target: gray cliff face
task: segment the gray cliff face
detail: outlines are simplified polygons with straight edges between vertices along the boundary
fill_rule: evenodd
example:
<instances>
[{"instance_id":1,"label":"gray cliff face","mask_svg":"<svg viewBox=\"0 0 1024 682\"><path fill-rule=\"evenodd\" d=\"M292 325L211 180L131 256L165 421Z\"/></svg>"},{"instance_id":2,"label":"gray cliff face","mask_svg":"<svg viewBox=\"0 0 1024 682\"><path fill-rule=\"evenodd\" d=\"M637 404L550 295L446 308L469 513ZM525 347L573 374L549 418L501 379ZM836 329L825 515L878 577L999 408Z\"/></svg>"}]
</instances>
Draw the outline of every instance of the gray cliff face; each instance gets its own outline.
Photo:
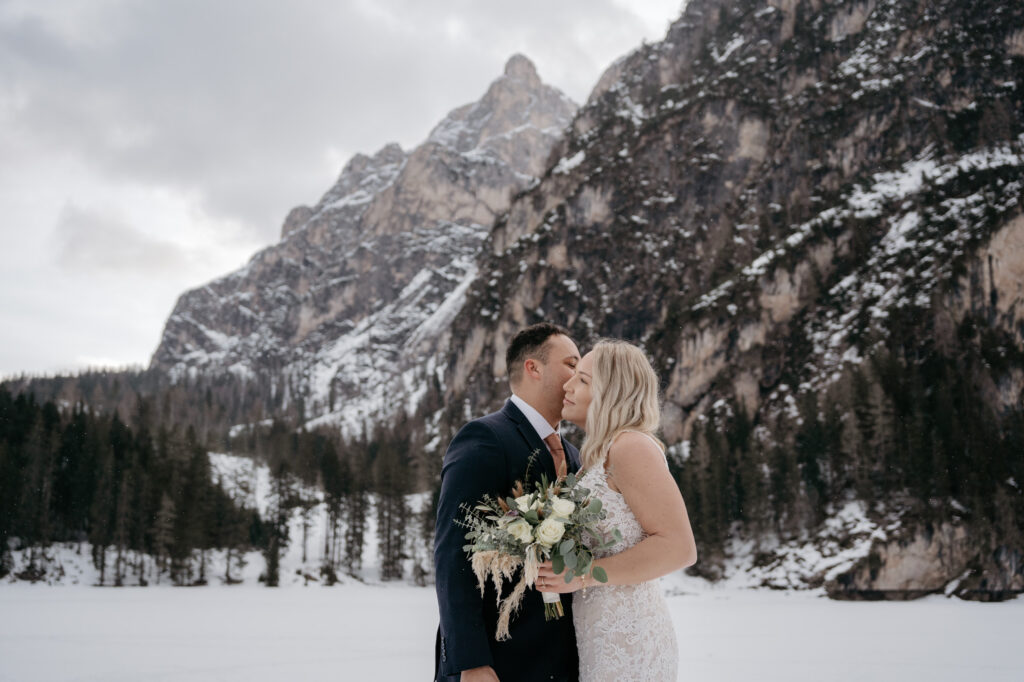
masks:
<instances>
[{"instance_id":1,"label":"gray cliff face","mask_svg":"<svg viewBox=\"0 0 1024 682\"><path fill-rule=\"evenodd\" d=\"M601 335L620 336L643 343L664 380L664 437L680 457L683 484L722 499L717 538L727 538L727 523L753 513L750 490L780 485L798 496L785 513L775 512L782 534L831 510L821 491L832 485L834 496L862 494L891 467L877 452L923 446L885 441L883 423L903 389L875 387L873 413L843 413L864 376L873 383L898 356L912 388L920 367L959 361L969 384L996 416L1024 408L1024 253L1021 249L1024 188L1024 88L1020 29L1024 8L1002 3L784 0L755 1L692 0L661 43L642 47L610 68L578 114L540 183L516 200L494 229L463 311L455 321L445 383L449 398L481 407L498 405L504 394L503 350L515 329L545 318L567 324L585 346ZM786 461L815 435L806 427L806 412L834 419L836 462ZM713 442L742 412L752 434L741 449ZM1016 501L1019 481L1010 476L994 485ZM977 463L942 464L955 480ZM940 423L925 436L949 444ZM719 466L712 451L739 458ZM868 591L865 572L852 581ZM965 491L954 479L945 490Z\"/></svg>"},{"instance_id":2,"label":"gray cliff face","mask_svg":"<svg viewBox=\"0 0 1024 682\"><path fill-rule=\"evenodd\" d=\"M476 273L475 257L495 217L508 208L512 196L531 184L563 128L569 123L576 107L567 97L541 82L528 59L516 55L480 101L457 109L438 125L425 143L408 153L392 143L371 156L357 155L346 165L336 183L315 206L292 209L284 223L281 241L257 254L245 268L182 296L168 321L151 366L175 374L194 370L282 374L292 401L303 400L306 416L341 421L354 428L409 401L428 370L413 351L433 349L444 337L462 292ZM401 379L402 372L411 369L421 380Z\"/></svg>"},{"instance_id":3,"label":"gray cliff face","mask_svg":"<svg viewBox=\"0 0 1024 682\"><path fill-rule=\"evenodd\" d=\"M785 343L794 332L808 337L816 370L834 370L867 349L859 339L866 333L884 334L886 311L910 306L960 317L968 312L987 317L1022 344L1019 233L1022 150L1021 88L1015 84L1016 37L1008 8L949 2L922 11L897 2L701 2L693 1L662 42L639 50L612 67L555 151L558 159L539 185L515 202L495 230L482 276L460 321L448 388L493 402L493 378L504 371L490 359L501 354L509 330L545 316L565 321L586 340L605 333L644 340L666 378L670 441L689 437L691 421L719 396L738 395L753 412L768 399L791 358ZM843 313L853 309L878 311L854 333ZM995 309L982 293L994 278L1001 280ZM991 276L982 272L989 251L998 251Z\"/></svg>"}]
</instances>

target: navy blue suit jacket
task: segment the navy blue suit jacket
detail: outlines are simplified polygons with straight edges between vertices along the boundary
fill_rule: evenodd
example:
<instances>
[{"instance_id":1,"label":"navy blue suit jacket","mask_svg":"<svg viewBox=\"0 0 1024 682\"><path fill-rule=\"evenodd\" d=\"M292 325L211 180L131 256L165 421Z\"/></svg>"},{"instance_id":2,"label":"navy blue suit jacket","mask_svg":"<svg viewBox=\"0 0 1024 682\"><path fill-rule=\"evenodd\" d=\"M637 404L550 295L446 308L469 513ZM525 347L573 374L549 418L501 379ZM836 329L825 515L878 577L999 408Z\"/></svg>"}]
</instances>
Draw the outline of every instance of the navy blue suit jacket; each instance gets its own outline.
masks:
<instances>
[{"instance_id":1,"label":"navy blue suit jacket","mask_svg":"<svg viewBox=\"0 0 1024 682\"><path fill-rule=\"evenodd\" d=\"M496 592L489 582L482 598L464 548L466 530L454 522L464 514L459 505L475 505L484 495L507 496L518 479L532 486L525 478L531 453L538 452L530 471L530 480L538 480L542 472L552 481L556 471L549 451L523 413L509 400L500 411L467 423L451 441L443 461L434 546L435 577L440 619L435 656L435 681L457 680L461 671L481 666L493 666L501 682L574 681L579 677L575 635L572 623L571 595L562 595L565 616L546 623L542 598L537 590L527 590L521 608L510 621L510 639L502 642L495 641L497 617ZM579 451L562 438L569 471L578 471L580 464ZM518 577L505 586L503 597L510 593Z\"/></svg>"}]
</instances>

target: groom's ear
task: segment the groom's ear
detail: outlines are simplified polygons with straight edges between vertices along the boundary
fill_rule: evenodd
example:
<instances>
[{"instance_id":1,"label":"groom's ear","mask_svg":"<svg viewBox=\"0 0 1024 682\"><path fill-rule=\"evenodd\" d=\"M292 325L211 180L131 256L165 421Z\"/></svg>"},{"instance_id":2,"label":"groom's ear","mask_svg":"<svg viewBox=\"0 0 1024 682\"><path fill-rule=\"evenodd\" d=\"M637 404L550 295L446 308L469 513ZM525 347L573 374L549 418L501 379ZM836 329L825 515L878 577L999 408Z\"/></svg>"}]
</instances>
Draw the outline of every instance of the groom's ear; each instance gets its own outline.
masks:
<instances>
[{"instance_id":1,"label":"groom's ear","mask_svg":"<svg viewBox=\"0 0 1024 682\"><path fill-rule=\"evenodd\" d=\"M524 370L524 376L539 380L541 377L540 364L535 358L527 358L524 362L523 368Z\"/></svg>"}]
</instances>

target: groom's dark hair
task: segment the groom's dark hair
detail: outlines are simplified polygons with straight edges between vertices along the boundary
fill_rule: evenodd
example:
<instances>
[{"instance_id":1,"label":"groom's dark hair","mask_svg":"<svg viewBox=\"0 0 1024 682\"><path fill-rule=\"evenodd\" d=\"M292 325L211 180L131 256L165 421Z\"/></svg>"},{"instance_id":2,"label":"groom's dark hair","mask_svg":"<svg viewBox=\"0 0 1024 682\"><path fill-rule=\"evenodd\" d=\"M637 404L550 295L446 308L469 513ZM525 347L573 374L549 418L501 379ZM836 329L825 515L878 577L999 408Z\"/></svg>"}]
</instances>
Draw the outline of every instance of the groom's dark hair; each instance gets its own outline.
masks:
<instances>
[{"instance_id":1,"label":"groom's dark hair","mask_svg":"<svg viewBox=\"0 0 1024 682\"><path fill-rule=\"evenodd\" d=\"M547 362L548 349L546 343L549 338L556 335L564 335L571 338L568 330L561 326L545 322L541 322L530 326L519 331L512 339L506 351L506 369L510 383L516 383L521 379L522 371L522 363L528 358L533 358L543 363Z\"/></svg>"}]
</instances>

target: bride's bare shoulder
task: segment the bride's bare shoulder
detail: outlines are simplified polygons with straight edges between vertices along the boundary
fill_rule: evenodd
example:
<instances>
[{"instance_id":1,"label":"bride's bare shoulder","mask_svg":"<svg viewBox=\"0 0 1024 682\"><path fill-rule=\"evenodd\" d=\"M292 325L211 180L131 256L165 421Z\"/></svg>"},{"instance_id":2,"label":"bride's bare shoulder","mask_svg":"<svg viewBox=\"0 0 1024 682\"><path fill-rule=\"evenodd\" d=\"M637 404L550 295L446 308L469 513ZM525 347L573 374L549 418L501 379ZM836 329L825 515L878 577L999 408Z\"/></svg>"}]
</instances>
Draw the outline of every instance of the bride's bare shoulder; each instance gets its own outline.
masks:
<instances>
[{"instance_id":1,"label":"bride's bare shoulder","mask_svg":"<svg viewBox=\"0 0 1024 682\"><path fill-rule=\"evenodd\" d=\"M627 461L631 464L644 465L650 463L664 463L664 453L654 438L645 433L637 431L623 431L616 436L609 449L608 455L613 464L619 465Z\"/></svg>"}]
</instances>

